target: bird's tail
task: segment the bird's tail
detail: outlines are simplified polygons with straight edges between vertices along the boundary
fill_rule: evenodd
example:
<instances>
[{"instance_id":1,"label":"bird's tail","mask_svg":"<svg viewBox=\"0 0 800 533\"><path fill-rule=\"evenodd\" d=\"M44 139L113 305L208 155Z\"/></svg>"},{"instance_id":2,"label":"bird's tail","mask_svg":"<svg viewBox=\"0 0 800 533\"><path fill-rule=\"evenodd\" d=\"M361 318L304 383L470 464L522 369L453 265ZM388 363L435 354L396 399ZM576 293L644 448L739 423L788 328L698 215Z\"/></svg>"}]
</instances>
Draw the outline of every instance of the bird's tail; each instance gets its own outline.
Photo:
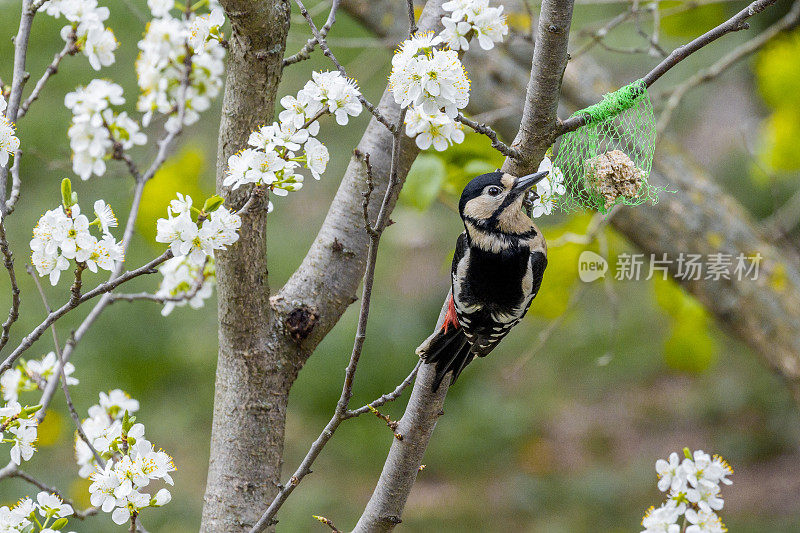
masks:
<instances>
[{"instance_id":1,"label":"bird's tail","mask_svg":"<svg viewBox=\"0 0 800 533\"><path fill-rule=\"evenodd\" d=\"M460 373L473 359L474 355L471 351L472 345L467 339L462 329L455 318L455 310L453 309L451 318L449 308L444 325L417 348L416 352L425 363L435 365L436 371L433 387L434 392L438 389L446 374L452 370L453 374L451 384L455 382ZM449 305L453 306L452 299Z\"/></svg>"}]
</instances>

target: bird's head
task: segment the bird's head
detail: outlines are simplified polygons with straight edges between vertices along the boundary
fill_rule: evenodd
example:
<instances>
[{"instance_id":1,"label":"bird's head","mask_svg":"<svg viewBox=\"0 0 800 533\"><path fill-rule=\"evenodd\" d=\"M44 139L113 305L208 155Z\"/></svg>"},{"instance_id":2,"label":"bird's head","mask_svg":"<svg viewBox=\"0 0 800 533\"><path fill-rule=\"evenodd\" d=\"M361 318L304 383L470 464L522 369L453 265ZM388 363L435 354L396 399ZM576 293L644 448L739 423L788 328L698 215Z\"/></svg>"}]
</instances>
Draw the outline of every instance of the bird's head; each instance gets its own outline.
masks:
<instances>
[{"instance_id":1,"label":"bird's head","mask_svg":"<svg viewBox=\"0 0 800 533\"><path fill-rule=\"evenodd\" d=\"M527 192L539 181L548 175L548 170L520 177L498 171L481 175L471 180L462 193L459 205L459 211L468 232L473 239L491 234L514 235L522 235L528 233L534 227L531 221L521 209Z\"/></svg>"}]
</instances>

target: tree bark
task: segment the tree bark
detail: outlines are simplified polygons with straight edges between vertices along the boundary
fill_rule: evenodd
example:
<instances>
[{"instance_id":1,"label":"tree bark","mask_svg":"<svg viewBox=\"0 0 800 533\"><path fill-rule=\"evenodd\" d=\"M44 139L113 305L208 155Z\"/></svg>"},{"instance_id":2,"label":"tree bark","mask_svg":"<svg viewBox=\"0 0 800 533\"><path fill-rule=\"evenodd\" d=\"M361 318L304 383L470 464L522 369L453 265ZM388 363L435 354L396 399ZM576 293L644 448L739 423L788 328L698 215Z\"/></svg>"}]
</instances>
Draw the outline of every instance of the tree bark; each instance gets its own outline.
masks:
<instances>
[{"instance_id":1,"label":"tree bark","mask_svg":"<svg viewBox=\"0 0 800 533\"><path fill-rule=\"evenodd\" d=\"M280 475L286 406L294 372L291 366L268 350L270 315L266 246L266 212L264 199L244 216L239 241L227 251L217 254L216 269L218 292L219 348L209 466L202 520L201 531L226 533L248 531L276 490ZM286 35L289 27L290 7L288 0L261 2L254 0L222 0L222 4L232 25L217 156L217 189L229 206L240 206L248 193L244 190L231 191L222 185L229 156L245 146L250 132L271 119L278 85L281 77Z\"/></svg>"},{"instance_id":2,"label":"tree bark","mask_svg":"<svg viewBox=\"0 0 800 533\"><path fill-rule=\"evenodd\" d=\"M216 261L219 298L220 346L209 471L201 531L248 531L271 501L280 480L286 408L290 388L307 358L353 302L365 269L369 238L363 227L362 194L366 186L366 173L362 162L352 157L321 229L300 267L277 294L270 298L267 282L265 230L265 210L250 213L243 222L239 241ZM281 67L289 12L287 3L251 2L228 2L225 6L234 28L229 59L218 155L218 187L231 206L243 203L245 193L235 194L221 186L228 156L244 146L251 130L271 117ZM372 198L383 198L388 182L392 148L392 134L373 117L357 147L363 153L370 153L375 187ZM418 23L421 31L433 30L440 24L442 0L429 0ZM398 179L403 181L419 151L413 141L404 137L398 165ZM388 89L383 95L377 108L390 122L397 123L400 111ZM374 220L381 202L374 201L369 209ZM390 213L398 199L395 193L389 204Z\"/></svg>"}]
</instances>

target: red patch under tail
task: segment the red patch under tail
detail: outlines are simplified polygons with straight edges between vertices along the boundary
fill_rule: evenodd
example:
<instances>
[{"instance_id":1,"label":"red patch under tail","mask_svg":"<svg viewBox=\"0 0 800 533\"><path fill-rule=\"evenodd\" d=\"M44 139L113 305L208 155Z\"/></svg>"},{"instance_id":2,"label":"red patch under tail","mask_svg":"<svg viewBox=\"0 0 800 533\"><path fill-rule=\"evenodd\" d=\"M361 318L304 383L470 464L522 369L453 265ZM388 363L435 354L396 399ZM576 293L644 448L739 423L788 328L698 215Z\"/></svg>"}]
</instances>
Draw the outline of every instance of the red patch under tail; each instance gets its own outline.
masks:
<instances>
[{"instance_id":1,"label":"red patch under tail","mask_svg":"<svg viewBox=\"0 0 800 533\"><path fill-rule=\"evenodd\" d=\"M450 296L448 302L448 307L442 328L443 328L444 333L447 333L449 326L453 326L454 329L458 329L459 325L453 298L454 297Z\"/></svg>"}]
</instances>

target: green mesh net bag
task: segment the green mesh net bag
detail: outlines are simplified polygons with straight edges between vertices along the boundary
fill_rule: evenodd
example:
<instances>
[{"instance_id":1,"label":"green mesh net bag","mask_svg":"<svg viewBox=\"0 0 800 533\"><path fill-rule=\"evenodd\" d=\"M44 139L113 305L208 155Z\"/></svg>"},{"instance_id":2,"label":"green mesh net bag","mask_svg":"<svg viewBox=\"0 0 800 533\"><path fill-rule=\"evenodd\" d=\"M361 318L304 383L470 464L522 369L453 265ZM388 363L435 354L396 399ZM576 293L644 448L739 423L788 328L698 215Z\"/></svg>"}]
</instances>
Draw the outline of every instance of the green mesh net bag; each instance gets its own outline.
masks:
<instances>
[{"instance_id":1,"label":"green mesh net bag","mask_svg":"<svg viewBox=\"0 0 800 533\"><path fill-rule=\"evenodd\" d=\"M563 170L566 192L555 200L556 207L565 213L592 208L604 214L617 204L638 205L648 201L655 203L662 188L655 187L648 183L655 148L656 132L655 119L651 103L643 79L630 84L604 96L601 102L577 112L573 116L587 116L586 125L561 137L557 144L554 165Z\"/></svg>"}]
</instances>

